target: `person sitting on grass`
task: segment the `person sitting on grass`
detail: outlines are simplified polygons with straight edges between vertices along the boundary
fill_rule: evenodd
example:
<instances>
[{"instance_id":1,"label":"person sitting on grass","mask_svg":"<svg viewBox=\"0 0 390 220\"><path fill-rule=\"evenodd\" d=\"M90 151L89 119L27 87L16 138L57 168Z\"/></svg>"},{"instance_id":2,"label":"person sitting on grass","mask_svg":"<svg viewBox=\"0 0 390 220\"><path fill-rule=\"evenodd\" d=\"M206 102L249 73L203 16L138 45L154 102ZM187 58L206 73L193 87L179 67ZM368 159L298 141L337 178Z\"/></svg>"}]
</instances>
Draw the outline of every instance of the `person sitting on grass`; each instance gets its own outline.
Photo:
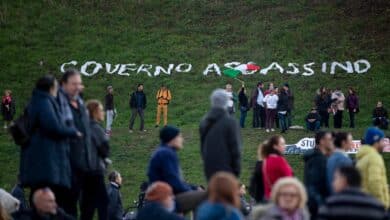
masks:
<instances>
[{"instance_id":1,"label":"person sitting on grass","mask_svg":"<svg viewBox=\"0 0 390 220\"><path fill-rule=\"evenodd\" d=\"M319 130L320 129L321 117L317 111L317 109L313 107L306 117L305 119L306 125L306 127L308 131L313 131L315 132Z\"/></svg>"}]
</instances>

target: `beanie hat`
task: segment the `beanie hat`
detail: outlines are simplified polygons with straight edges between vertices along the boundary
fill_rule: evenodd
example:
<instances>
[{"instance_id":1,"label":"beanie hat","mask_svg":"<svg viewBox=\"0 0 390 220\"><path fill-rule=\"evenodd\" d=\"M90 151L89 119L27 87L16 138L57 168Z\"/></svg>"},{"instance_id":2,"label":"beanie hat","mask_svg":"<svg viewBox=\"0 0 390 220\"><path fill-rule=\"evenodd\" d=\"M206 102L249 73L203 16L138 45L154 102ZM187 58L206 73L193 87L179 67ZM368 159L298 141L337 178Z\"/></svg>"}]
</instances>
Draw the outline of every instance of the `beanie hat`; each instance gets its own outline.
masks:
<instances>
[{"instance_id":1,"label":"beanie hat","mask_svg":"<svg viewBox=\"0 0 390 220\"><path fill-rule=\"evenodd\" d=\"M165 144L169 142L179 135L180 131L179 128L173 126L167 125L168 126L164 126L160 131L160 139L163 144Z\"/></svg>"},{"instance_id":2,"label":"beanie hat","mask_svg":"<svg viewBox=\"0 0 390 220\"><path fill-rule=\"evenodd\" d=\"M158 181L156 182L155 182L147 189L145 198L149 201L153 201L160 202L164 201L167 197L173 195L172 188L167 183L159 181Z\"/></svg>"},{"instance_id":3,"label":"beanie hat","mask_svg":"<svg viewBox=\"0 0 390 220\"><path fill-rule=\"evenodd\" d=\"M370 127L372 128L368 128L366 131L364 140L365 144L372 145L384 138L385 136L383 131L375 127Z\"/></svg>"}]
</instances>

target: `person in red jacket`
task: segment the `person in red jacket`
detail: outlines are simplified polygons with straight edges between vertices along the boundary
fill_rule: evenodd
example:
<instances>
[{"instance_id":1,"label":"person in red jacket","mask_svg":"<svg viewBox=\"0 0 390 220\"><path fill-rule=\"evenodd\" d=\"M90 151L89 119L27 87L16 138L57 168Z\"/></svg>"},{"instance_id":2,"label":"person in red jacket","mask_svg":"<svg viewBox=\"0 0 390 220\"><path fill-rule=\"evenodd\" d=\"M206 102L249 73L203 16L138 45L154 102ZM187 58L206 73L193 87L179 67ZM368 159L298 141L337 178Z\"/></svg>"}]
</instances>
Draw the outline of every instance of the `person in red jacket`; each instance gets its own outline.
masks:
<instances>
[{"instance_id":1,"label":"person in red jacket","mask_svg":"<svg viewBox=\"0 0 390 220\"><path fill-rule=\"evenodd\" d=\"M270 138L263 146L261 152L263 159L263 164L262 168L264 189L265 195L265 199L268 200L270 199L271 190L273 186L277 181L279 179L283 177L289 177L293 176L293 171L291 167L283 156L285 148L285 139L279 135L275 135Z\"/></svg>"}]
</instances>

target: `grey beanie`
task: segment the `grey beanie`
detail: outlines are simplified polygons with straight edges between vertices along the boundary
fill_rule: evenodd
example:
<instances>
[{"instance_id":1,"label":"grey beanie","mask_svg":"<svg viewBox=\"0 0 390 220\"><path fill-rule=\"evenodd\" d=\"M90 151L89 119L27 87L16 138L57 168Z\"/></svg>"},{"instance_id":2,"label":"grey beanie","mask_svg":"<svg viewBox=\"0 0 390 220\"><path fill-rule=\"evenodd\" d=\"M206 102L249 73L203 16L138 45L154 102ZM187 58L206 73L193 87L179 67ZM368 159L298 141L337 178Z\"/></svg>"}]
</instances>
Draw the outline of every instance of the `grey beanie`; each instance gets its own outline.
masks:
<instances>
[{"instance_id":1,"label":"grey beanie","mask_svg":"<svg viewBox=\"0 0 390 220\"><path fill-rule=\"evenodd\" d=\"M227 109L228 105L228 101L229 99L228 95L226 91L222 89L217 89L213 91L210 97L211 103L211 107L214 108L220 108Z\"/></svg>"}]
</instances>

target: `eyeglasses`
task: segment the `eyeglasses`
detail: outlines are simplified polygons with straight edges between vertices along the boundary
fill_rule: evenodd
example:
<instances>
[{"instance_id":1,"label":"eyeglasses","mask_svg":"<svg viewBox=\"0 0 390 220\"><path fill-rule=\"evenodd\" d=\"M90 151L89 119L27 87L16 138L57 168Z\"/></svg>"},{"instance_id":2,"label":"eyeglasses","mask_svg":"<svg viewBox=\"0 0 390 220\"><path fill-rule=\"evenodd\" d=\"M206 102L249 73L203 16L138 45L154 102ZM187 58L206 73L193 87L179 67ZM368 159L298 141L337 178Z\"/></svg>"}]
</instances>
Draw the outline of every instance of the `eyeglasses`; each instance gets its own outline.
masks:
<instances>
[{"instance_id":1,"label":"eyeglasses","mask_svg":"<svg viewBox=\"0 0 390 220\"><path fill-rule=\"evenodd\" d=\"M292 198L299 197L299 194L298 193L288 192L283 192L279 193L279 196L284 197L288 197Z\"/></svg>"}]
</instances>

